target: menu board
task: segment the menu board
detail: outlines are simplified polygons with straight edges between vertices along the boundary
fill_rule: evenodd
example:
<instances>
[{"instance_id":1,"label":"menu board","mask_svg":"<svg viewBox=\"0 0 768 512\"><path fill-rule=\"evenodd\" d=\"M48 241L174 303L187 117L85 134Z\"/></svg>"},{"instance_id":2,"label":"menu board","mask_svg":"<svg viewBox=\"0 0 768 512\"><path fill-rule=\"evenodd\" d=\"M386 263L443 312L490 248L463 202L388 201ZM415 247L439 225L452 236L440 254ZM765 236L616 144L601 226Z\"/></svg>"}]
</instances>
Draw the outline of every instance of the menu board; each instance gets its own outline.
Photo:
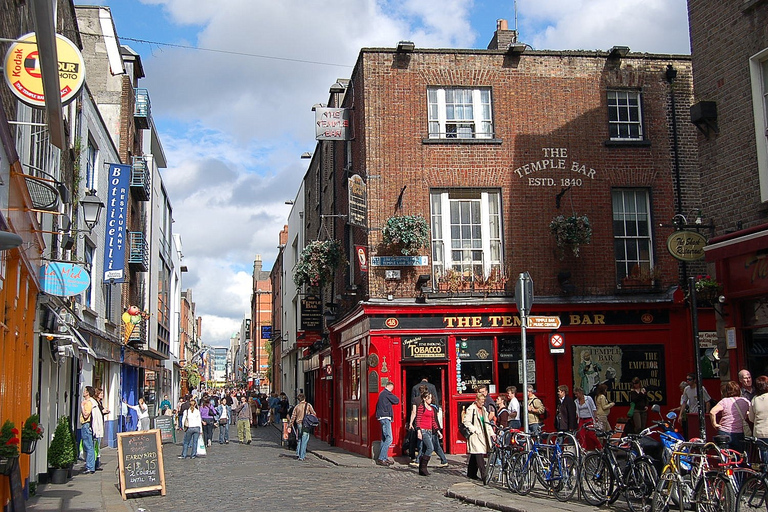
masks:
<instances>
[{"instance_id":1,"label":"menu board","mask_svg":"<svg viewBox=\"0 0 768 512\"><path fill-rule=\"evenodd\" d=\"M159 428L147 431L119 433L117 438L120 487L124 501L127 497L126 493L132 493L160 490L162 495L166 494L161 436Z\"/></svg>"},{"instance_id":2,"label":"menu board","mask_svg":"<svg viewBox=\"0 0 768 512\"><path fill-rule=\"evenodd\" d=\"M157 416L154 420L155 428L160 430L161 434L161 438L163 443L170 442L174 442L174 433L173 416Z\"/></svg>"}]
</instances>

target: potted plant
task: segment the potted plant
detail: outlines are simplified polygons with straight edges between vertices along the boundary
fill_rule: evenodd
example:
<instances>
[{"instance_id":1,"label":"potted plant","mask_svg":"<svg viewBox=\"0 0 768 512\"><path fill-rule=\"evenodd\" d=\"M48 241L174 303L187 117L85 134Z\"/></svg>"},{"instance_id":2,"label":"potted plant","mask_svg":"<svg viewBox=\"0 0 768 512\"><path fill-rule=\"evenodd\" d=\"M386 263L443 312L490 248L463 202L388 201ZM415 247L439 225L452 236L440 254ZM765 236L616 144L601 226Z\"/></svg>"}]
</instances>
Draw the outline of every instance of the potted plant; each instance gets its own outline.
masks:
<instances>
[{"instance_id":1,"label":"potted plant","mask_svg":"<svg viewBox=\"0 0 768 512\"><path fill-rule=\"evenodd\" d=\"M326 282L330 281L336 268L342 264L344 260L341 244L338 240L317 240L306 245L302 251L293 276L294 282L298 288L306 284L313 289L320 289Z\"/></svg>"},{"instance_id":2,"label":"potted plant","mask_svg":"<svg viewBox=\"0 0 768 512\"><path fill-rule=\"evenodd\" d=\"M580 216L575 213L567 218L563 215L556 216L550 223L550 232L554 235L557 247L560 251L560 259L564 259L566 250L570 249L575 257L579 257L580 246L587 245L591 242L592 230L588 217L585 214Z\"/></svg>"},{"instance_id":3,"label":"potted plant","mask_svg":"<svg viewBox=\"0 0 768 512\"><path fill-rule=\"evenodd\" d=\"M24 423L21 433L21 449L22 453L31 454L35 450L37 441L43 437L44 431L43 427L39 423L39 414L32 414Z\"/></svg>"},{"instance_id":4,"label":"potted plant","mask_svg":"<svg viewBox=\"0 0 768 512\"><path fill-rule=\"evenodd\" d=\"M715 302L721 293L723 288L721 284L709 275L698 275L694 286L697 294L697 299L706 302Z\"/></svg>"},{"instance_id":5,"label":"potted plant","mask_svg":"<svg viewBox=\"0 0 768 512\"><path fill-rule=\"evenodd\" d=\"M429 246L429 225L426 219L420 215L399 215L388 218L382 230L383 243L392 249L406 256L417 255L420 250Z\"/></svg>"},{"instance_id":6,"label":"potted plant","mask_svg":"<svg viewBox=\"0 0 768 512\"><path fill-rule=\"evenodd\" d=\"M48 465L52 470L51 479L52 483L66 483L68 471L75 461L75 451L72 433L69 424L69 418L63 415L59 420L48 451Z\"/></svg>"},{"instance_id":7,"label":"potted plant","mask_svg":"<svg viewBox=\"0 0 768 512\"><path fill-rule=\"evenodd\" d=\"M6 475L10 475L13 465L19 457L19 432L14 423L10 420L6 420L0 430L0 474Z\"/></svg>"}]
</instances>

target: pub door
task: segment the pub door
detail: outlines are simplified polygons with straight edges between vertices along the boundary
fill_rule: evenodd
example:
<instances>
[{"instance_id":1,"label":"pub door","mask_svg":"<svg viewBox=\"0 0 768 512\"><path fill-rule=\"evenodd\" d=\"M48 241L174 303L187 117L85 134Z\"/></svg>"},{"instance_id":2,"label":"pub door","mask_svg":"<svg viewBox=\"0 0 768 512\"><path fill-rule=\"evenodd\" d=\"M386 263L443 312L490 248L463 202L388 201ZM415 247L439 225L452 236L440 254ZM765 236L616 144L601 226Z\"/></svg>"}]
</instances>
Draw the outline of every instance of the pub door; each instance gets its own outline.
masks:
<instances>
[{"instance_id":1,"label":"pub door","mask_svg":"<svg viewBox=\"0 0 768 512\"><path fill-rule=\"evenodd\" d=\"M442 444L447 453L449 443L446 437L450 435L448 427L449 421L448 417L450 409L445 402L449 399L450 395L447 391L447 382L448 374L446 365L425 365L421 364L413 366L403 366L403 376L402 381L404 385L401 395L402 410L404 417L403 424L406 430L403 434L407 434L407 427L411 418L411 414L415 414L415 406L421 403L418 397L414 403L413 396L424 377L437 389L437 395L432 402L440 406L443 416L442 421L444 438Z\"/></svg>"}]
</instances>

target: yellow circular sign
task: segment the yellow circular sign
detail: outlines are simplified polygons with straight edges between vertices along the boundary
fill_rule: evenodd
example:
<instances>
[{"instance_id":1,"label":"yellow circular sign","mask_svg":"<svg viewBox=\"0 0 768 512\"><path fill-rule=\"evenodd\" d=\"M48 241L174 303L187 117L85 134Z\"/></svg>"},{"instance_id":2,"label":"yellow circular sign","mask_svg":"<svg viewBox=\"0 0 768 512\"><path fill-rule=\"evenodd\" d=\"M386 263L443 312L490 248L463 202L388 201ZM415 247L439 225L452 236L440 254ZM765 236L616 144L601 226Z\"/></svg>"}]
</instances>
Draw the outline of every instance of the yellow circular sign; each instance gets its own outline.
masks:
<instances>
[{"instance_id":1,"label":"yellow circular sign","mask_svg":"<svg viewBox=\"0 0 768 512\"><path fill-rule=\"evenodd\" d=\"M704 248L707 244L707 239L702 235L696 232L690 231L677 231L668 237L667 244L668 249L671 255L677 259L683 261L695 261L704 257Z\"/></svg>"},{"instance_id":2,"label":"yellow circular sign","mask_svg":"<svg viewBox=\"0 0 768 512\"><path fill-rule=\"evenodd\" d=\"M33 107L45 107L45 101L38 49L35 33L29 33L19 38L9 49L4 60L4 73L5 81L16 96L23 102ZM64 105L72 101L80 91L85 80L85 66L83 58L79 50L73 42L61 35L56 34L58 65L58 70L62 104Z\"/></svg>"}]
</instances>

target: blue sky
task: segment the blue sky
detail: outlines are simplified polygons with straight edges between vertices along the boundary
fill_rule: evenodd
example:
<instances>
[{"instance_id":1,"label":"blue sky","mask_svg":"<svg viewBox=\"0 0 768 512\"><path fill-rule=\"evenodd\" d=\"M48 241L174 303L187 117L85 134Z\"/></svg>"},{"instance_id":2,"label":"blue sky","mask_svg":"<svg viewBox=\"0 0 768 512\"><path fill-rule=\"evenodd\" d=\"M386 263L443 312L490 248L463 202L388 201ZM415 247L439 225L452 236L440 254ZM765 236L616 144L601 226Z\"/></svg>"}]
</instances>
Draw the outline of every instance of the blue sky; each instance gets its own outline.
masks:
<instances>
[{"instance_id":1,"label":"blue sky","mask_svg":"<svg viewBox=\"0 0 768 512\"><path fill-rule=\"evenodd\" d=\"M169 164L162 174L174 208L174 232L181 235L188 273L184 278L184 287L192 288L198 315L203 317L203 342L223 347L248 313L254 255L260 254L268 271L277 253L278 235L290 211L284 200L293 199L307 164L300 153L315 150L312 104L327 102L329 86L339 78L349 78L360 47L393 47L401 40L411 40L419 47L486 48L501 17L514 27L514 9L512 0L130 0L75 1L79 4L106 5L111 9L120 41L140 53L146 75L139 85L149 90L153 115ZM537 49L608 49L615 45L629 46L632 50L653 53L689 53L686 0L518 0L519 39ZM220 51L205 51L131 41L135 39Z\"/></svg>"}]
</instances>

